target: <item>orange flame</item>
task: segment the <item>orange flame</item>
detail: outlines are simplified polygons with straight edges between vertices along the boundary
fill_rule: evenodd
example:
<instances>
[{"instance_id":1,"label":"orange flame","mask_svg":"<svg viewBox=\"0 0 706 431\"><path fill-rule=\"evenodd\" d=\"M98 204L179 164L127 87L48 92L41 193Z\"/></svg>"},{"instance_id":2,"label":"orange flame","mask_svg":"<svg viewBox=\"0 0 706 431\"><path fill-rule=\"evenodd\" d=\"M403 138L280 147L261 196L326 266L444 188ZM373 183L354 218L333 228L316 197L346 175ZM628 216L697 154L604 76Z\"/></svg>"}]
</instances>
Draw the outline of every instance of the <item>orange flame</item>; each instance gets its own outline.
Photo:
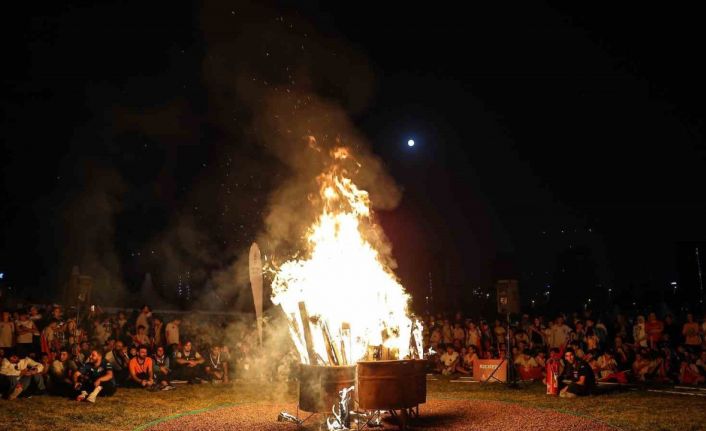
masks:
<instances>
[{"instance_id":1,"label":"orange flame","mask_svg":"<svg viewBox=\"0 0 706 431\"><path fill-rule=\"evenodd\" d=\"M272 285L273 293L272 300L275 305L279 304L290 319L290 332L303 363L310 363L306 348L304 324L309 325L313 350L324 364L330 364L332 348L345 358L338 358L338 362L353 363L368 356L369 348L383 346L396 354L399 359L410 356L410 337L414 327L408 311L409 296L391 269L384 264L377 250L362 236L361 227L372 224L369 194L357 187L336 162L351 158L349 150L340 146L329 153L335 163L318 177L323 212L309 229L307 236L309 255L306 259L287 261L277 269ZM309 322L302 322L298 306L303 301L311 318ZM420 330L419 322L414 322L415 336Z\"/></svg>"}]
</instances>

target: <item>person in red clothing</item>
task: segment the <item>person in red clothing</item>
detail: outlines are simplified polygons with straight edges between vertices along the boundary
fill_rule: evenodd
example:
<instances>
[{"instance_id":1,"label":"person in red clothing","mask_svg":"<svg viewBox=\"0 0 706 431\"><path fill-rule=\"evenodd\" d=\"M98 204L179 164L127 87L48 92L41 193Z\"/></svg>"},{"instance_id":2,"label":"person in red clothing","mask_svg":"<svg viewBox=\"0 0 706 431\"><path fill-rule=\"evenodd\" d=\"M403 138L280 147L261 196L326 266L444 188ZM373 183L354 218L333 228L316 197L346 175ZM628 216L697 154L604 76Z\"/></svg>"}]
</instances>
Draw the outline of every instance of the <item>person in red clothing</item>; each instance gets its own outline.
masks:
<instances>
[{"instance_id":1,"label":"person in red clothing","mask_svg":"<svg viewBox=\"0 0 706 431\"><path fill-rule=\"evenodd\" d=\"M547 388L547 395L559 395L559 377L563 372L563 367L564 365L562 359L563 354L562 349L556 348L550 348L550 357L546 362L546 376L545 381Z\"/></svg>"},{"instance_id":2,"label":"person in red clothing","mask_svg":"<svg viewBox=\"0 0 706 431\"><path fill-rule=\"evenodd\" d=\"M690 354L688 357L683 360L680 365L679 376L679 383L686 385L695 385L704 383L705 377L699 373L699 369Z\"/></svg>"},{"instance_id":3,"label":"person in red clothing","mask_svg":"<svg viewBox=\"0 0 706 431\"><path fill-rule=\"evenodd\" d=\"M655 313L650 313L648 316L648 320L645 326L645 331L647 335L648 339L649 346L653 349L657 347L658 342L661 340L664 329L664 325L662 321L658 320Z\"/></svg>"},{"instance_id":4,"label":"person in red clothing","mask_svg":"<svg viewBox=\"0 0 706 431\"><path fill-rule=\"evenodd\" d=\"M129 367L130 377L128 383L130 386L151 389L155 385L152 359L148 355L148 350L146 345L140 345L136 356L131 359L129 363Z\"/></svg>"}]
</instances>

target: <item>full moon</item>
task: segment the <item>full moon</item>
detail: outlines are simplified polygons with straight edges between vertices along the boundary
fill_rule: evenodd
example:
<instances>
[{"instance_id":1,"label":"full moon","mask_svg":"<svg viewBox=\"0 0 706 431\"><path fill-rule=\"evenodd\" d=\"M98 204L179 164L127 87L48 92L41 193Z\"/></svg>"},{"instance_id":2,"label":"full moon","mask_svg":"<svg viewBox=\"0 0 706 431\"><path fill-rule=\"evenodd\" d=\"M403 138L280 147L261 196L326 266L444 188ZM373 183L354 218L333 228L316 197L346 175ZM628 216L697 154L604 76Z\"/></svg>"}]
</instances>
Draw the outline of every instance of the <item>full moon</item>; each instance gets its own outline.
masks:
<instances>
[{"instance_id":1,"label":"full moon","mask_svg":"<svg viewBox=\"0 0 706 431\"><path fill-rule=\"evenodd\" d=\"M410 139L407 143L409 147L413 147L415 144L414 140Z\"/></svg>"}]
</instances>

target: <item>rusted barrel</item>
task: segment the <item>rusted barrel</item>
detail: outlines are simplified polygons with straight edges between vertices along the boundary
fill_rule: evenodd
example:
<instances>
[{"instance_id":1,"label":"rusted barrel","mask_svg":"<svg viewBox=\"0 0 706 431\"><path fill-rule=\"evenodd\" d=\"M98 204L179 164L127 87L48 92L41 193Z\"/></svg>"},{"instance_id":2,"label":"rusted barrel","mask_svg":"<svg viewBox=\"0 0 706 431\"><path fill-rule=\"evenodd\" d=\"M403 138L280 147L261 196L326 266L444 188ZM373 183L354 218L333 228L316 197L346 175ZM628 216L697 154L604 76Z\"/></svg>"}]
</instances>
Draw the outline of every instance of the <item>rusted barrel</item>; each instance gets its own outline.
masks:
<instances>
[{"instance_id":1,"label":"rusted barrel","mask_svg":"<svg viewBox=\"0 0 706 431\"><path fill-rule=\"evenodd\" d=\"M427 360L421 359L412 360L414 369L414 375L416 394L416 400L417 404L422 404L426 402L427 384L426 376L426 372Z\"/></svg>"},{"instance_id":2,"label":"rusted barrel","mask_svg":"<svg viewBox=\"0 0 706 431\"><path fill-rule=\"evenodd\" d=\"M415 377L415 361L409 360L389 360L387 361L359 361L356 383L356 394L360 409L368 410L386 410L411 408L417 405L419 397L417 387L418 383Z\"/></svg>"},{"instance_id":3,"label":"rusted barrel","mask_svg":"<svg viewBox=\"0 0 706 431\"><path fill-rule=\"evenodd\" d=\"M299 409L309 412L330 412L333 406L340 401L339 393L342 389L350 387L355 385L356 365L346 366L324 366L300 364L299 373Z\"/></svg>"}]
</instances>

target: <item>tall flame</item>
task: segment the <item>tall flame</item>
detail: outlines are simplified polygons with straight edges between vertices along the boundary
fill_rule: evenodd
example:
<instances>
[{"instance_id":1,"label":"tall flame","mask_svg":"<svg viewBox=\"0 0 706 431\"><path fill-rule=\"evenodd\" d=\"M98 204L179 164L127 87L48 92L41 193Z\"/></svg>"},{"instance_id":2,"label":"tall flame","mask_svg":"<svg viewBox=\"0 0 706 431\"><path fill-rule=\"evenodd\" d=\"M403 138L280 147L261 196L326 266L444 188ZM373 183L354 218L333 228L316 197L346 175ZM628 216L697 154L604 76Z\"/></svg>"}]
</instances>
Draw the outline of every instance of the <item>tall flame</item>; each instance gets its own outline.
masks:
<instances>
[{"instance_id":1,"label":"tall flame","mask_svg":"<svg viewBox=\"0 0 706 431\"><path fill-rule=\"evenodd\" d=\"M306 259L287 261L277 269L272 285L274 305L280 304L290 320L290 333L303 363L312 363L312 356L307 348L307 343L314 352L315 363L332 365L350 363L368 357L371 347L387 350L389 359L410 357L410 337L413 325L408 312L409 296L392 271L383 261L377 250L364 237L362 230L372 225L369 195L354 184L340 164L351 156L346 148L340 147L330 152L334 163L317 178L323 211L307 233L309 253ZM302 313L302 302L307 313Z\"/></svg>"}]
</instances>

